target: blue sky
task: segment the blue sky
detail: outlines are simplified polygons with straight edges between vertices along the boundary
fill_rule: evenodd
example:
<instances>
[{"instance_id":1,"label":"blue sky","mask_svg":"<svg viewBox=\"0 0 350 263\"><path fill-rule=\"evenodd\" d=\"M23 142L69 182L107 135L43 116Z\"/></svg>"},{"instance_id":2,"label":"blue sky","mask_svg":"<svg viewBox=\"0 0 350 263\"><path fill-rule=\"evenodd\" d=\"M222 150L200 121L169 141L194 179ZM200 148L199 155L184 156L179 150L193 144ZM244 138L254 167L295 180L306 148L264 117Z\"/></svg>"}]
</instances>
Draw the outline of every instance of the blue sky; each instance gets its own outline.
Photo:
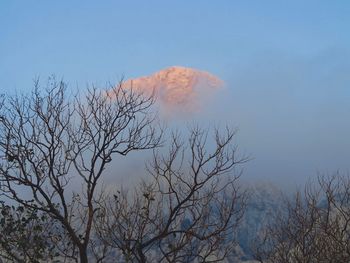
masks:
<instances>
[{"instance_id":1,"label":"blue sky","mask_svg":"<svg viewBox=\"0 0 350 263\"><path fill-rule=\"evenodd\" d=\"M205 69L224 78L229 78L237 69L255 64L255 59L267 59L271 56L312 59L328 52L339 52L339 56L349 55L350 37L348 33L350 5L349 1L182 1L26 1L7 0L0 2L0 83L3 89L23 89L33 77L40 75L44 77L53 73L59 76L63 76L69 81L81 83L92 81L102 82L122 76L137 76L151 73L169 65L182 65Z\"/></svg>"},{"instance_id":2,"label":"blue sky","mask_svg":"<svg viewBox=\"0 0 350 263\"><path fill-rule=\"evenodd\" d=\"M32 88L32 80L39 75L43 80L52 74L65 79L72 87L82 87L91 82L101 85L108 81L117 81L121 76L132 77L149 74L171 65L182 65L206 70L218 76L227 83L230 95L225 98L226 104L222 103L220 118L239 127L241 145L256 158L247 174L284 181L294 178L304 178L317 172L331 172L337 169L349 169L350 99L350 1L297 0L283 1L187 1L30 1L5 0L0 2L0 93L22 92Z\"/></svg>"}]
</instances>

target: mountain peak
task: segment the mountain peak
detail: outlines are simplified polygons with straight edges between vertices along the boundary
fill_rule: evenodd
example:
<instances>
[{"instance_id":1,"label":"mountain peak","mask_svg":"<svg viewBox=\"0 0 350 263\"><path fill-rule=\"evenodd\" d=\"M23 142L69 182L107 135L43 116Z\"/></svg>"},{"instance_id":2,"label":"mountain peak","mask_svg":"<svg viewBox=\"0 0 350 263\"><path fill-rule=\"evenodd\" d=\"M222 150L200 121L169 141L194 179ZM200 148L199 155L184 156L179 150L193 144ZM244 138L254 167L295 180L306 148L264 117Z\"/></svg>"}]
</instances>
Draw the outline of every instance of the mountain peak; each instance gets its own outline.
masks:
<instances>
[{"instance_id":1,"label":"mountain peak","mask_svg":"<svg viewBox=\"0 0 350 263\"><path fill-rule=\"evenodd\" d=\"M161 108L165 108L166 111L179 109L186 112L198 111L201 105L201 100L219 88L223 86L224 82L212 74L208 72L180 66L171 66L147 76L127 80L124 84L124 87L128 88L132 87L134 90L143 92L147 94L155 93L156 99L160 104Z\"/></svg>"}]
</instances>

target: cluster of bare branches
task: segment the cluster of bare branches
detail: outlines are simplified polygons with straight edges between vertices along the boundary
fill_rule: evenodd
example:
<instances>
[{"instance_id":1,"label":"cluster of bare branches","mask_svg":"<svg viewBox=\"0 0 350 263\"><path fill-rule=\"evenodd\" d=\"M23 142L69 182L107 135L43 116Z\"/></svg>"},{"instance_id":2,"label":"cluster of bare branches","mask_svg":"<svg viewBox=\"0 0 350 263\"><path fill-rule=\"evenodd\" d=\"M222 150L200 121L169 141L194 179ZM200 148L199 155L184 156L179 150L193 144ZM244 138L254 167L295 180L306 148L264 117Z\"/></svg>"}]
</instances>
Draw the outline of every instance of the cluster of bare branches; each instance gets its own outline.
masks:
<instances>
[{"instance_id":1,"label":"cluster of bare branches","mask_svg":"<svg viewBox=\"0 0 350 263\"><path fill-rule=\"evenodd\" d=\"M244 211L246 195L239 188L236 182L240 175L232 173L232 169L247 160L236 156L236 151L232 143L234 133L228 129L225 134L215 133L215 146L212 152L208 150L209 146L207 142L208 133L196 127L190 131L189 141L185 142L177 135L172 136L171 146L168 154L164 155L154 154L153 162L149 165L148 169L152 177L130 193L126 191L119 191L104 204L101 215L96 217L97 231L101 239L121 255L124 262L219 262L226 258L235 246L234 235Z\"/></svg>"},{"instance_id":2,"label":"cluster of bare branches","mask_svg":"<svg viewBox=\"0 0 350 263\"><path fill-rule=\"evenodd\" d=\"M255 258L261 262L279 262L283 263L302 262L348 262L350 257L350 178L347 176L333 175L335 176L320 176L316 185L311 183L306 186L303 192L298 192L293 200L286 200L286 207L277 213L276 218L271 218L271 223L267 225L253 249L255 253Z\"/></svg>"},{"instance_id":3,"label":"cluster of bare branches","mask_svg":"<svg viewBox=\"0 0 350 263\"><path fill-rule=\"evenodd\" d=\"M3 101L0 113L0 182L2 195L29 209L37 210L47 214L61 225L74 249L67 256L75 259L79 258L80 262L88 262L88 245L90 241L94 215L96 214L96 188L99 180L107 166L112 160L115 154L125 155L132 151L138 150L152 149L160 145L161 132L157 131L154 125L154 118L150 115L148 110L154 102L152 97L147 98L130 90L126 90L120 85L107 93L94 88L89 89L85 96L76 95L73 100L69 96L65 84L61 81L52 80L46 89L42 91L37 81L34 90L29 96L20 96L10 97ZM72 193L67 193L67 188L74 174L78 174L83 189L79 196L79 201L71 202L70 197ZM84 217L76 216L76 206L78 206Z\"/></svg>"},{"instance_id":4,"label":"cluster of bare branches","mask_svg":"<svg viewBox=\"0 0 350 263\"><path fill-rule=\"evenodd\" d=\"M117 87L109 87L108 91L91 88L85 94L70 95L64 82L52 79L46 89L39 88L39 82L35 82L35 89L29 95L9 97L0 96L0 232L0 259L9 262L43 262L49 260L53 262L160 262L221 262L226 259L232 260L237 248L236 235L246 206L247 194L237 183L241 174L240 165L248 159L238 156L234 141L235 132L229 129L209 131L196 127L190 128L188 136L173 132L168 141L164 140L163 133L151 111L154 99L124 88L122 83ZM317 183L310 183L292 198L285 198L284 207L277 206L274 214L259 234L252 247L254 258L260 262L348 262L350 257L350 176L319 176ZM100 187L106 170L116 156L144 150L153 150L153 157L141 177L143 182L127 190L120 187L118 191L109 193ZM169 143L167 152L161 147L165 141Z\"/></svg>"},{"instance_id":5,"label":"cluster of bare branches","mask_svg":"<svg viewBox=\"0 0 350 263\"><path fill-rule=\"evenodd\" d=\"M20 236L29 241L33 232L43 250L33 245L24 251L31 251L24 260L17 258L22 253L11 247L8 259L15 262L41 262L55 259L61 262L114 262L118 260L122 262L208 262L220 261L228 256L235 246L234 235L244 210L246 196L236 183L241 173L236 171L237 166L245 162L247 158L238 158L233 140L235 133L228 128L225 134L215 130L213 143L208 139L209 133L197 128L191 128L188 141L182 140L180 136L172 134L168 155L155 151L163 142L163 133L150 109L154 102L153 97L147 97L130 89L124 89L122 83L117 87L109 87L108 91L91 88L85 93L71 96L64 82L52 79L45 90L40 88L39 82L35 82L35 89L29 95L0 98L0 197L15 204L10 215L6 204L3 210L6 214L0 216L2 230L13 228L20 220L28 220L28 225L35 225L38 231L31 232L25 226L11 236ZM121 190L111 195L100 190L103 174L116 155L126 155L132 151L140 151L154 149L153 161L148 165L148 175L141 185L129 191ZM20 212L23 214L17 221L11 219ZM0 244L0 252L5 248L6 242ZM34 252L34 260L28 260Z\"/></svg>"}]
</instances>

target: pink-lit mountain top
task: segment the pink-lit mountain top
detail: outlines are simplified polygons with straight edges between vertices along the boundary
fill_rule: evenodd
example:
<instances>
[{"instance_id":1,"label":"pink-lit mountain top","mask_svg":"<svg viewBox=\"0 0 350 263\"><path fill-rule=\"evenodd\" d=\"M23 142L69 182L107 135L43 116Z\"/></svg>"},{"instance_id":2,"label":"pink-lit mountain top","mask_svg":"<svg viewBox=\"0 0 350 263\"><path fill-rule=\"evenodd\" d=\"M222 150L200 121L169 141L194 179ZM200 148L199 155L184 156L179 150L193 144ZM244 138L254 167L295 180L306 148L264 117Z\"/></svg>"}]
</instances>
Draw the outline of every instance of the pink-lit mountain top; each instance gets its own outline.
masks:
<instances>
[{"instance_id":1,"label":"pink-lit mountain top","mask_svg":"<svg viewBox=\"0 0 350 263\"><path fill-rule=\"evenodd\" d=\"M173 66L159 71L151 75L128 80L124 83L124 87L128 88L132 87L135 91L140 91L150 95L153 91L157 100L164 111L173 110L178 108L186 112L198 110L201 106L202 102L217 90L224 85L223 81L211 74L207 72L195 69L177 66Z\"/></svg>"}]
</instances>

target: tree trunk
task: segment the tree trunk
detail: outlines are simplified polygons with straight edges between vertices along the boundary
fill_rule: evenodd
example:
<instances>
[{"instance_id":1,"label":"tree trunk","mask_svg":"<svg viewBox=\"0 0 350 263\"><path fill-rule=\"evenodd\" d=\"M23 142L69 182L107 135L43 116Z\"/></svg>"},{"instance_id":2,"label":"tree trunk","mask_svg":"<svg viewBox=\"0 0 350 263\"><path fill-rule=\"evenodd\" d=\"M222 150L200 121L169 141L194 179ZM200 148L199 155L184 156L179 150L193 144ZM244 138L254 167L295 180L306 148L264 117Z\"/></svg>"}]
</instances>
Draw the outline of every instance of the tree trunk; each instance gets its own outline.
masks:
<instances>
[{"instance_id":1,"label":"tree trunk","mask_svg":"<svg viewBox=\"0 0 350 263\"><path fill-rule=\"evenodd\" d=\"M87 251L86 248L79 248L80 258L80 263L88 263Z\"/></svg>"},{"instance_id":2,"label":"tree trunk","mask_svg":"<svg viewBox=\"0 0 350 263\"><path fill-rule=\"evenodd\" d=\"M141 247L141 245L139 245L138 248L138 252L140 259L140 263L146 263L146 256L145 256Z\"/></svg>"}]
</instances>

